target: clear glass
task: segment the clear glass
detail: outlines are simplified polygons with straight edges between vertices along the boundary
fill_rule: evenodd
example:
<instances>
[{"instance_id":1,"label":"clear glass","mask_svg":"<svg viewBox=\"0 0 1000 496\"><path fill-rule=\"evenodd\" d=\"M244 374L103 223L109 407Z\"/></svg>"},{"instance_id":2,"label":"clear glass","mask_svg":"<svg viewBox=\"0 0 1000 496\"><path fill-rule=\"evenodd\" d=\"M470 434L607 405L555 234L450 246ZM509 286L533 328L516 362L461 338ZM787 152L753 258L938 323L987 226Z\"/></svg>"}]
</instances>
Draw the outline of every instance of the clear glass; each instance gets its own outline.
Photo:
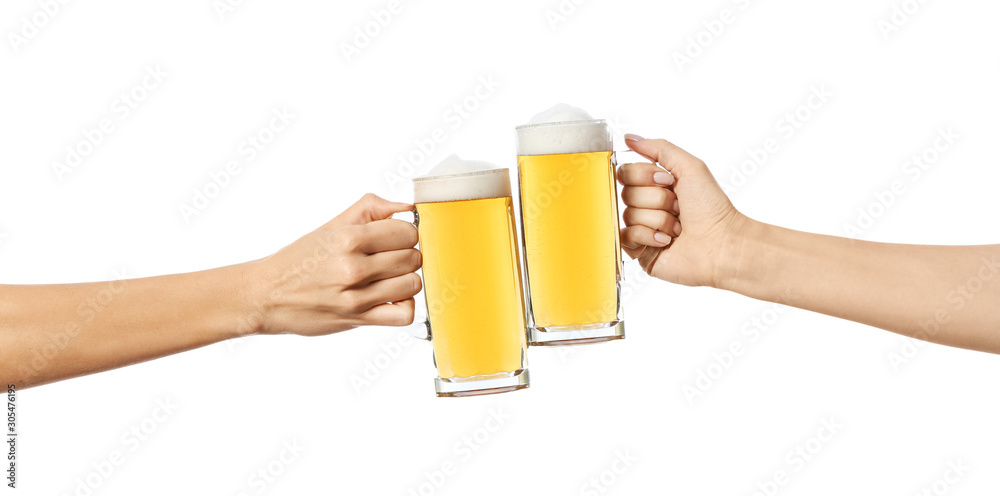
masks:
<instances>
[{"instance_id":1,"label":"clear glass","mask_svg":"<svg viewBox=\"0 0 1000 496\"><path fill-rule=\"evenodd\" d=\"M622 263L619 235L618 199L610 134L604 120L584 121L521 126L517 128L519 184L522 227L522 248L525 255L528 302L528 324L530 345L547 346L594 343L624 338L624 318L620 298Z\"/></svg>"},{"instance_id":2,"label":"clear glass","mask_svg":"<svg viewBox=\"0 0 1000 496\"><path fill-rule=\"evenodd\" d=\"M437 396L465 396L498 393L527 388L530 384L526 356L526 316L512 196L502 197L416 203L416 221L423 260L422 272L427 310L427 320L438 376L435 381Z\"/></svg>"}]
</instances>

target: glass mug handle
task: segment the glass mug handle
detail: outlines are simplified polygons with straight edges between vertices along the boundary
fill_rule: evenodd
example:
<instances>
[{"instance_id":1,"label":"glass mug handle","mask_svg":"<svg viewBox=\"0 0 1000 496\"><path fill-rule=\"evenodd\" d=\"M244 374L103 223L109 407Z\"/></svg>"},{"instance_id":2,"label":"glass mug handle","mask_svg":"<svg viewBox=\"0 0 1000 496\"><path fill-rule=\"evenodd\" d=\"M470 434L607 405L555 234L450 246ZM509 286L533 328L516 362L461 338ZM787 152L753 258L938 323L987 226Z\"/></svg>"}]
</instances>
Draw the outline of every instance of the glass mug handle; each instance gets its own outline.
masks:
<instances>
[{"instance_id":1,"label":"glass mug handle","mask_svg":"<svg viewBox=\"0 0 1000 496\"><path fill-rule=\"evenodd\" d=\"M643 155L631 150L620 150L613 152L611 161L613 166L617 169L619 167L624 164L631 163L651 163L654 161Z\"/></svg>"},{"instance_id":2,"label":"glass mug handle","mask_svg":"<svg viewBox=\"0 0 1000 496\"><path fill-rule=\"evenodd\" d=\"M426 311L426 304L421 296L423 293L423 289L419 294L414 297L415 302L414 317L413 323L405 327L405 332L412 337L420 340L431 341L432 338L429 317ZM409 212L403 212L392 215L392 219L401 220L411 223L415 228L418 227L419 221L418 214L415 207ZM406 217L412 214L412 220Z\"/></svg>"}]
</instances>

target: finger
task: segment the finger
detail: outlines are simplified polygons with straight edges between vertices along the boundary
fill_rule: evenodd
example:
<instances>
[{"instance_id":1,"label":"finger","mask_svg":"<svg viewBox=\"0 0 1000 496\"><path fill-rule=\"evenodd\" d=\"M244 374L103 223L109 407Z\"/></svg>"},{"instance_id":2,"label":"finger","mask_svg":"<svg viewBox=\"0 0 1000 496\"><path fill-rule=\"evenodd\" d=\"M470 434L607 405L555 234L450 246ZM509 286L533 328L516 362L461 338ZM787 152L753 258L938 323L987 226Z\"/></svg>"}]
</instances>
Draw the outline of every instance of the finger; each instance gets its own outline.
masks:
<instances>
[{"instance_id":1,"label":"finger","mask_svg":"<svg viewBox=\"0 0 1000 496\"><path fill-rule=\"evenodd\" d=\"M357 248L364 253L372 254L380 252L405 249L414 247L418 241L418 232L415 226L408 222L396 219L386 219L371 222L359 228L358 233Z\"/></svg>"},{"instance_id":2,"label":"finger","mask_svg":"<svg viewBox=\"0 0 1000 496\"><path fill-rule=\"evenodd\" d=\"M673 185L675 181L673 176L661 167L651 163L630 163L621 165L618 169L617 174L619 182L626 186L669 186Z\"/></svg>"},{"instance_id":3,"label":"finger","mask_svg":"<svg viewBox=\"0 0 1000 496\"><path fill-rule=\"evenodd\" d=\"M413 298L407 299L390 303L383 303L375 306L363 313L360 318L363 324L372 325L395 326L404 326L412 324L414 320L415 306L415 302Z\"/></svg>"},{"instance_id":4,"label":"finger","mask_svg":"<svg viewBox=\"0 0 1000 496\"><path fill-rule=\"evenodd\" d=\"M347 290L347 297L356 301L357 307L363 310L367 310L377 305L384 303L404 300L412 297L418 293L422 286L420 277L415 273L408 273L393 278L377 280L361 288Z\"/></svg>"},{"instance_id":5,"label":"finger","mask_svg":"<svg viewBox=\"0 0 1000 496\"><path fill-rule=\"evenodd\" d=\"M637 247L629 247L624 245L623 242L622 247L623 251L632 259L638 258L646 247L641 245ZM624 232L624 229L620 230Z\"/></svg>"},{"instance_id":6,"label":"finger","mask_svg":"<svg viewBox=\"0 0 1000 496\"><path fill-rule=\"evenodd\" d=\"M677 199L676 194L671 190L658 186L625 186L622 191L622 200L627 206L639 208L665 210L663 211L674 212L674 205Z\"/></svg>"},{"instance_id":7,"label":"finger","mask_svg":"<svg viewBox=\"0 0 1000 496\"><path fill-rule=\"evenodd\" d=\"M678 219L672 214L662 210L654 209L644 209L629 207L624 210L623 215L624 221L627 226L636 225L640 225L648 227L656 231L667 234L669 236L676 236L680 234L681 230L681 225Z\"/></svg>"},{"instance_id":8,"label":"finger","mask_svg":"<svg viewBox=\"0 0 1000 496\"><path fill-rule=\"evenodd\" d=\"M389 218L395 213L405 212L413 210L413 205L399 202L391 202L371 193L367 193L360 199L345 211L343 215L338 217L343 219L349 223L358 225Z\"/></svg>"},{"instance_id":9,"label":"finger","mask_svg":"<svg viewBox=\"0 0 1000 496\"><path fill-rule=\"evenodd\" d=\"M627 146L638 153L657 163L669 172L677 179L682 178L686 173L690 173L689 167L697 161L695 157L679 147L668 141L661 139L646 139L633 134L627 134L625 138Z\"/></svg>"},{"instance_id":10,"label":"finger","mask_svg":"<svg viewBox=\"0 0 1000 496\"><path fill-rule=\"evenodd\" d=\"M621 231L621 238L622 246L629 250L639 250L641 247L646 246L657 248L661 248L669 245L671 241L670 236L643 225L634 225L625 227Z\"/></svg>"},{"instance_id":11,"label":"finger","mask_svg":"<svg viewBox=\"0 0 1000 496\"><path fill-rule=\"evenodd\" d=\"M394 278L405 274L414 272L421 267L422 257L420 251L414 248L388 251L373 254L363 258L363 267L360 275L361 279L358 286L363 286L378 280Z\"/></svg>"}]
</instances>

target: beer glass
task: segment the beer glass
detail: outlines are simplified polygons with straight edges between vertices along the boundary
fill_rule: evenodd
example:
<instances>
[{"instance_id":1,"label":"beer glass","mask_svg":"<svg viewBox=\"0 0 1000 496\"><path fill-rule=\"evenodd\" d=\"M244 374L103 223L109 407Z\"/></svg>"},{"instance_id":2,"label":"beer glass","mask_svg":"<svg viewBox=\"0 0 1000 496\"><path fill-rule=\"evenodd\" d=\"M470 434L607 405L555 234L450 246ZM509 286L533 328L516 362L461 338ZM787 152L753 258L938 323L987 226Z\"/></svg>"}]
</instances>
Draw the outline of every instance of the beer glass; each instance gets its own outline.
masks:
<instances>
[{"instance_id":1,"label":"beer glass","mask_svg":"<svg viewBox=\"0 0 1000 496\"><path fill-rule=\"evenodd\" d=\"M577 121L522 125L516 128L522 226L522 245L525 255L528 302L528 324L531 345L545 346L592 343L624 338L624 319L620 299L622 264L619 234L619 217L611 134L604 120L581 120Z\"/></svg>"},{"instance_id":2,"label":"beer glass","mask_svg":"<svg viewBox=\"0 0 1000 496\"><path fill-rule=\"evenodd\" d=\"M503 168L419 178L414 179L415 217L423 260L422 273L427 311L427 323L438 374L435 382L438 396L464 396L505 392L529 387L529 376L526 363L526 320L520 262L508 169Z\"/></svg>"}]
</instances>

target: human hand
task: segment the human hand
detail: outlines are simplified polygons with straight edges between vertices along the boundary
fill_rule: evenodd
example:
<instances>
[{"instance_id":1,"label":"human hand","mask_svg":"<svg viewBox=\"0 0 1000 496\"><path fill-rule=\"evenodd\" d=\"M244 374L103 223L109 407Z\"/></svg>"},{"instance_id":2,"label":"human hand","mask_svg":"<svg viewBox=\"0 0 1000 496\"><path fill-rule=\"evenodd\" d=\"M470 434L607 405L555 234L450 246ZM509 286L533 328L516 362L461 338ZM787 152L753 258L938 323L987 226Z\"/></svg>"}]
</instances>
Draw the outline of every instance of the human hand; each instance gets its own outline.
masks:
<instances>
[{"instance_id":1,"label":"human hand","mask_svg":"<svg viewBox=\"0 0 1000 496\"><path fill-rule=\"evenodd\" d=\"M625 136L627 146L656 163L635 163L622 165L617 172L618 180L623 184L622 199L627 206L622 215L626 226L621 232L622 245L628 255L638 259L644 270L654 277L683 285L721 287L733 267L737 267L744 232L750 220L735 209L703 162L670 142L660 139L646 139L630 134Z\"/></svg>"},{"instance_id":2,"label":"human hand","mask_svg":"<svg viewBox=\"0 0 1000 496\"><path fill-rule=\"evenodd\" d=\"M412 210L412 205L385 200L373 194L366 194L360 200L326 224L270 256L245 265L244 277L250 316L249 332L266 334L289 333L312 336L329 334L364 325L409 325L414 319L414 295L421 290L421 279L415 272L421 265L421 253L414 247L419 239L416 228L408 222L389 218L392 214Z\"/></svg>"}]
</instances>

